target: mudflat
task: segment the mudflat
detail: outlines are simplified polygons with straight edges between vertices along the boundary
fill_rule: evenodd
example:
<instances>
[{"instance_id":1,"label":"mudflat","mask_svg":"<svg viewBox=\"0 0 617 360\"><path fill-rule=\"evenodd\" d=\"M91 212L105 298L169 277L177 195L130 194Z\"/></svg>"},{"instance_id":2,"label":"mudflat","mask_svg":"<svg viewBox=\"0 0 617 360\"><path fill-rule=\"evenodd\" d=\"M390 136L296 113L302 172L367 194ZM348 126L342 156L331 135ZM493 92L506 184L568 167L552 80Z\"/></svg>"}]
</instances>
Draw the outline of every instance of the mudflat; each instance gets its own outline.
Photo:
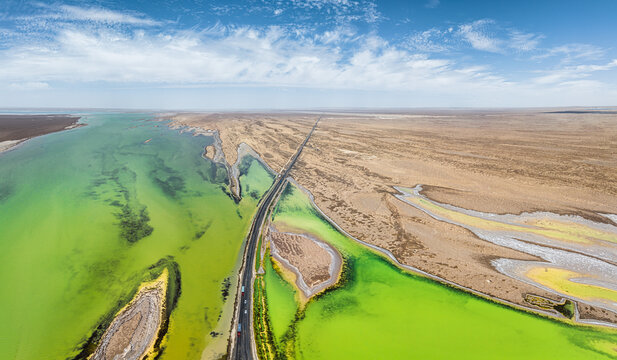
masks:
<instances>
[{"instance_id":1,"label":"mudflat","mask_svg":"<svg viewBox=\"0 0 617 360\"><path fill-rule=\"evenodd\" d=\"M160 277L153 282L144 284L131 302L119 312L104 334L91 359L95 360L102 359L142 359L150 350L154 343L161 324L165 302L165 296L167 289L168 273L165 269Z\"/></svg>"},{"instance_id":2,"label":"mudflat","mask_svg":"<svg viewBox=\"0 0 617 360\"><path fill-rule=\"evenodd\" d=\"M335 282L339 277L341 269L341 257L336 250L326 243L310 237L306 235L277 231L272 225L268 230L266 238L270 241L272 253L276 260L281 262L281 265L288 268L297 275L296 286L303 292L304 296L308 299Z\"/></svg>"},{"instance_id":3,"label":"mudflat","mask_svg":"<svg viewBox=\"0 0 617 360\"><path fill-rule=\"evenodd\" d=\"M68 115L0 115L0 142L14 140L19 140L26 139L54 132L60 131L72 126L76 125L80 117Z\"/></svg>"},{"instance_id":4,"label":"mudflat","mask_svg":"<svg viewBox=\"0 0 617 360\"><path fill-rule=\"evenodd\" d=\"M528 293L561 302L561 295L544 287L539 287L504 274L496 269L492 262L501 259L520 261L543 261L537 256L483 240L465 227L437 219L397 198L395 186L410 187L422 184L422 194L432 200L464 209L495 214L519 214L527 212L544 212L581 217L590 221L614 225L611 215L617 211L617 184L614 180L617 169L617 116L611 112L564 109L519 109L515 110L450 110L306 113L241 113L181 114L174 117L177 124L218 130L227 162L234 163L239 143L249 144L274 170L281 169L318 116L323 118L291 174L298 182L313 194L315 202L326 215L357 239L390 251L400 263L411 266L486 295L533 309L539 308L525 300ZM617 322L615 313L580 302L581 317Z\"/></svg>"}]
</instances>

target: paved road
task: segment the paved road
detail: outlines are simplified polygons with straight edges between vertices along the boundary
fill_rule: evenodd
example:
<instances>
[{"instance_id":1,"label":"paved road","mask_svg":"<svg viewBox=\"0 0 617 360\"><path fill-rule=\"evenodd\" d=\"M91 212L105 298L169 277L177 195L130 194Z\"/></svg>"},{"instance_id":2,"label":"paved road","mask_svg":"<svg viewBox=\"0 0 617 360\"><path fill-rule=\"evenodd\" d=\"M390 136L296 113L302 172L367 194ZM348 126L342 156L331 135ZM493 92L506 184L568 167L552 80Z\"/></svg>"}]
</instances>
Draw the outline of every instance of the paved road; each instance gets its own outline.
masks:
<instances>
[{"instance_id":1,"label":"paved road","mask_svg":"<svg viewBox=\"0 0 617 360\"><path fill-rule=\"evenodd\" d=\"M236 342L232 352L231 359L236 359L249 360L254 358L252 350L253 334L251 330L253 286L253 275L255 267L254 261L256 256L256 249L258 241L264 221L269 211L269 208L273 201L283 189L283 184L285 184L285 180L312 134L321 118L319 118L316 122L307 136L287 165L276 178L275 181L261 202L259 206L251 228L248 235L247 250L245 253L244 268L241 281L241 285L245 290L244 294L241 296L236 313L241 329L240 336L237 335L238 329L234 329L231 336L237 336Z\"/></svg>"}]
</instances>

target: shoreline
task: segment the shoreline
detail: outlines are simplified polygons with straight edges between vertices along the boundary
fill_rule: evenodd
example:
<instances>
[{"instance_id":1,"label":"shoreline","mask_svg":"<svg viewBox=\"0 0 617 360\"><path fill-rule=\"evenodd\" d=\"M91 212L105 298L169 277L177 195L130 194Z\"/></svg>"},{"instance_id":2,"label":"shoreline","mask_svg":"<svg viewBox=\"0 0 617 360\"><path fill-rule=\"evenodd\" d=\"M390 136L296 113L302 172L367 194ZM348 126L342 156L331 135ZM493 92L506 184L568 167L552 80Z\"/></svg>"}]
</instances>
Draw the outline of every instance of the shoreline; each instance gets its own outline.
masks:
<instances>
[{"instance_id":1,"label":"shoreline","mask_svg":"<svg viewBox=\"0 0 617 360\"><path fill-rule=\"evenodd\" d=\"M430 273L412 265L407 265L398 260L390 250L360 240L352 236L344 230L318 207L312 194L291 177L287 178L296 185L308 195L315 209L327 219L332 225L351 239L384 257L396 266L413 274L433 280L440 283L482 298L499 305L506 306L511 309L520 310L535 316L545 317L565 324L609 328L617 328L617 324L591 318L582 319L577 305L575 311L575 316L570 319L565 317L559 312L550 310L544 310L528 304L506 299L492 295L491 289L474 290L475 286L472 283L471 287L459 284L461 281L450 280ZM232 129L225 129L214 122L221 120L217 118L201 122L190 121L191 119L176 119L172 121L188 126L194 126L201 129L209 128L220 129L222 138L229 137L229 132L226 136L224 131L232 131ZM268 155L259 144L242 139L234 144L247 143L252 143L255 148ZM231 159L234 155L227 144L225 150ZM267 156L268 163L277 164L273 157ZM608 222L615 220L609 216L601 215ZM498 270L492 269L496 274L503 275ZM264 250L262 242L261 254L263 259ZM580 312L587 313L581 305ZM524 281L519 283L527 285ZM391 182L389 188L392 189ZM261 157L257 158L263 161ZM546 207L537 207L541 209ZM605 213L608 211L599 211ZM392 191L388 192L393 195ZM561 296L557 295L563 300Z\"/></svg>"},{"instance_id":2,"label":"shoreline","mask_svg":"<svg viewBox=\"0 0 617 360\"><path fill-rule=\"evenodd\" d=\"M289 175L288 180L308 195L314 207L336 228L351 239L389 258L396 266L416 274L480 297L496 303L537 315L564 322L571 322L582 325L617 328L617 324L597 320L580 318L578 304L575 302L573 319L568 319L558 312L524 306L459 284L409 265L403 264L388 250L355 238L344 230L320 209L315 202L313 195ZM237 149L238 157L233 165L229 165L222 150L222 143L215 141L215 158L219 155L223 158L222 162L228 169L231 182L235 185L229 189L234 193L240 186L237 171L237 166L244 155L250 155L262 163L270 170L272 169L251 146L243 142L238 145ZM302 294L308 299L338 282L338 277L335 281L309 296L304 291L297 282L302 281L302 277L296 269L279 256L273 252L274 257L297 277L296 285ZM214 129L207 129L177 124L176 128L202 135L213 136L220 141L219 131ZM563 296L561 300L568 299ZM612 219L605 215L610 221Z\"/></svg>"},{"instance_id":3,"label":"shoreline","mask_svg":"<svg viewBox=\"0 0 617 360\"><path fill-rule=\"evenodd\" d=\"M62 115L4 115L0 114L0 155L16 149L23 145L28 141L35 138L46 135L82 127L88 125L78 121L82 119L82 116Z\"/></svg>"},{"instance_id":4,"label":"shoreline","mask_svg":"<svg viewBox=\"0 0 617 360\"><path fill-rule=\"evenodd\" d=\"M99 359L114 358L119 355L126 359L140 359L149 354L154 355L155 347L164 318L166 299L169 277L169 271L165 268L160 276L155 280L142 284L133 299L117 313L110 325L103 334L95 351L88 359L95 360Z\"/></svg>"},{"instance_id":5,"label":"shoreline","mask_svg":"<svg viewBox=\"0 0 617 360\"><path fill-rule=\"evenodd\" d=\"M612 232L616 230L612 225L595 223L578 216L561 216L546 212L523 213L517 223L517 216L488 214L455 207L450 205L436 202L421 194L422 185L418 184L410 192L401 187L393 187L401 193L394 195L402 201L425 212L436 219L466 228L481 239L505 247L514 249L536 257L543 261L519 260L504 258L494 259L490 262L496 270L511 278L523 282L552 294L575 302L577 310L580 303L595 307L601 308L615 314L616 309L599 300L585 299L575 294L567 294L534 281L526 276L525 272L534 266L538 267L553 267L575 271L601 278L603 274L595 273L590 269L602 269L602 273L607 274L617 271L614 265L602 256L594 257L594 248L580 247L576 242L570 243L558 240L544 239L540 234L522 233L511 230L492 230L457 222L434 213L414 203L408 199L414 197L422 199L454 211L503 224L515 225L523 228L522 220L540 215L549 218L556 218L560 220L564 217L575 223ZM590 319L580 318L578 310L576 322L585 323ZM562 245L555 249L556 245Z\"/></svg>"},{"instance_id":6,"label":"shoreline","mask_svg":"<svg viewBox=\"0 0 617 360\"><path fill-rule=\"evenodd\" d=\"M358 243L370 249L391 260L394 265L409 272L414 275L420 276L468 293L500 305L509 307L515 310L519 310L534 315L544 317L567 324L575 325L617 329L617 324L593 320L581 319L579 313L578 304L575 305L574 315L573 320L565 318L562 314L555 312L532 308L523 306L510 301L498 298L448 280L409 265L402 264L391 252L378 246L367 243L354 237L343 229L329 217L316 205L312 193L298 183L295 179L288 177L288 180L295 185L308 196L314 208L338 230L346 236Z\"/></svg>"},{"instance_id":7,"label":"shoreline","mask_svg":"<svg viewBox=\"0 0 617 360\"><path fill-rule=\"evenodd\" d=\"M168 125L170 129L178 130L182 133L186 132L191 133L195 136L201 135L211 137L215 140L210 146L214 147L214 154L207 157L205 148L202 157L220 165L224 166L227 172L229 184L228 187L231 195L235 201L240 201L242 197L239 179L239 171L238 167L246 155L250 155L256 159L269 171L273 174L279 173L273 169L254 148L245 142L239 142L235 148L234 153L225 153L220 129L214 126L202 126L189 124L177 118L178 114L169 114L169 116L161 116L158 118L170 121ZM232 163L227 159L236 154L236 160Z\"/></svg>"},{"instance_id":8,"label":"shoreline","mask_svg":"<svg viewBox=\"0 0 617 360\"><path fill-rule=\"evenodd\" d=\"M396 114L385 119L375 110L363 116L327 116L302 155L302 166L294 170L294 177L314 194L321 209L345 229L366 242L388 250L401 262L464 286L537 312L538 308L525 301L525 294L530 293L558 300L554 294L506 276L492 267L491 260L504 257L533 261L534 257L484 241L465 229L435 219L395 198L393 185L433 184L430 194L436 201L478 211L511 214L544 210L559 214L576 214L607 223L611 218L594 214L615 212L614 183L607 176L610 157L610 137L617 129L606 122L608 117L597 115L571 122L575 116L549 115L534 110L522 115L498 110L489 115L452 111L449 117L436 122L431 117ZM219 130L225 153L231 161L235 160L237 145L242 142L249 144L272 166L277 169L285 163L301 133L308 129L310 116L300 113L283 115L261 112L248 114L220 113L187 113L176 116L173 120L187 125ZM613 316L598 308L589 308L581 304L580 317L614 322ZM494 136L501 141L486 140Z\"/></svg>"}]
</instances>

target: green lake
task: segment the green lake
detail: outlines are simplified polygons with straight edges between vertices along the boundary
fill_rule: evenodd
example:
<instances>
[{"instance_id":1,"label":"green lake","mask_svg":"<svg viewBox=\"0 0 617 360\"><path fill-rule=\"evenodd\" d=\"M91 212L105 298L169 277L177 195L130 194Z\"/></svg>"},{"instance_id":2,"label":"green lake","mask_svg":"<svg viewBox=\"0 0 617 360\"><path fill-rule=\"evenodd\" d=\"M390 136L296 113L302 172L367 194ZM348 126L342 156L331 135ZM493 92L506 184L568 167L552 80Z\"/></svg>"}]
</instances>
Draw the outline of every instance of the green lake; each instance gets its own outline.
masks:
<instances>
[{"instance_id":1,"label":"green lake","mask_svg":"<svg viewBox=\"0 0 617 360\"><path fill-rule=\"evenodd\" d=\"M242 244L259 199L271 184L273 178L257 160L245 158L241 179L243 190L249 195L237 204L225 192L226 173L223 168L202 157L203 149L213 139L172 130L148 114L125 114L100 113L84 115L80 121L88 126L31 139L18 148L0 155L0 359L64 359L74 357L102 319L130 299L152 265L163 259L175 262L181 274L181 292L171 316L162 359L199 359L207 346L222 336L221 332L229 329L229 314L222 314L225 304L234 301L232 292L224 302L225 283L235 284Z\"/></svg>"},{"instance_id":2,"label":"green lake","mask_svg":"<svg viewBox=\"0 0 617 360\"><path fill-rule=\"evenodd\" d=\"M229 329L232 290L242 251L242 244L258 202L274 178L255 158L243 158L240 169L243 200L236 204L227 194L225 169L200 156L211 138L174 131L148 114L85 114L81 121L88 126L35 138L0 157L0 359L66 359L74 357L104 318L126 303L149 274L149 269L163 259L176 265L181 277L177 306L173 309L161 359L196 359L226 336L220 333ZM289 184L273 215L278 229L312 234L334 245L345 258L344 282L309 302L298 317L294 288L276 273L269 258L264 259L268 312L274 336L280 347L284 341L297 359L547 359L615 359L617 332L571 325L516 310L450 288L399 269L381 256L341 234L314 209L306 194Z\"/></svg>"},{"instance_id":3,"label":"green lake","mask_svg":"<svg viewBox=\"0 0 617 360\"><path fill-rule=\"evenodd\" d=\"M381 256L343 235L317 212L307 196L295 186L289 184L274 213L274 223L278 229L314 235L334 245L345 258L345 271L340 286L324 293L309 302L296 320L295 312L289 310L289 301L295 297L291 286L281 286L283 279L277 275L269 261L265 262L266 282L266 297L269 305L268 314L278 348L290 346L294 352L288 356L303 359L608 359L617 358L617 331L572 325L510 308L440 284L400 269Z\"/></svg>"}]
</instances>

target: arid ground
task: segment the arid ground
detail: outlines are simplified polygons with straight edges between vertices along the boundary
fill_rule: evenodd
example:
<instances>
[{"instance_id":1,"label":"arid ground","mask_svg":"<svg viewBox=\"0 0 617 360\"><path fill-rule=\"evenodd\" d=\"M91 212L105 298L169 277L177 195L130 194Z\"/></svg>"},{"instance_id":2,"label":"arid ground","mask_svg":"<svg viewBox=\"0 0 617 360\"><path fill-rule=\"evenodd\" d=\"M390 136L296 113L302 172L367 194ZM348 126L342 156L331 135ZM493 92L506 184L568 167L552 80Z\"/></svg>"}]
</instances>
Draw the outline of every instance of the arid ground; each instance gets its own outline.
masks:
<instances>
[{"instance_id":1,"label":"arid ground","mask_svg":"<svg viewBox=\"0 0 617 360\"><path fill-rule=\"evenodd\" d=\"M315 203L343 229L358 239L390 251L398 261L481 293L526 307L539 309L525 299L528 293L560 301L558 294L502 274L491 262L496 259L541 260L535 256L483 240L465 227L439 220L397 198L394 186L410 188L422 183L424 196L436 202L485 213L504 214L545 211L556 214L577 215L591 221L614 226L610 218L600 214L617 214L617 115L613 112L597 112L578 109L531 109L527 110L432 110L409 112L274 113L270 114L242 113L180 114L174 117L175 124L218 130L226 160L230 165L236 161L238 144L246 142L275 170L281 169L319 116L322 120L293 170L293 177L314 195ZM617 315L607 310L579 303L581 318L616 322Z\"/></svg>"},{"instance_id":2,"label":"arid ground","mask_svg":"<svg viewBox=\"0 0 617 360\"><path fill-rule=\"evenodd\" d=\"M317 240L304 235L277 231L277 229L271 226L267 232L267 238L271 245L271 253L277 261L282 262L284 266L291 269L297 277L296 282L297 286L303 293L304 297L309 298L330 285L336 282L340 274L341 268L341 261L340 256L335 249L325 243L322 243Z\"/></svg>"},{"instance_id":3,"label":"arid ground","mask_svg":"<svg viewBox=\"0 0 617 360\"><path fill-rule=\"evenodd\" d=\"M46 134L63 130L76 125L79 117L67 115L0 115L0 152L4 151L30 138Z\"/></svg>"}]
</instances>

